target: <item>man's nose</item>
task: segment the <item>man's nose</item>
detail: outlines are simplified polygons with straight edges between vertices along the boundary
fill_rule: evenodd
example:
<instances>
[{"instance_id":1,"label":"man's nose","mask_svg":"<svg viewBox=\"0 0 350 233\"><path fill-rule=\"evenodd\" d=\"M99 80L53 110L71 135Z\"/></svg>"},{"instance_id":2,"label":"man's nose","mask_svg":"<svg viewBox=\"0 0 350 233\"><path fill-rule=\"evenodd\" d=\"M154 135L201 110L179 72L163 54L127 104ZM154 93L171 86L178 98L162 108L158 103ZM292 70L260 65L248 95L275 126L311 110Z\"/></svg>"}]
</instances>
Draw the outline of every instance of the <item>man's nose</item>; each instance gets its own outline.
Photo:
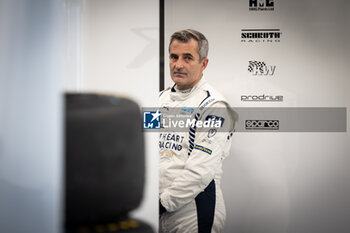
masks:
<instances>
[{"instance_id":1,"label":"man's nose","mask_svg":"<svg viewBox=\"0 0 350 233\"><path fill-rule=\"evenodd\" d=\"M175 68L178 69L182 69L184 66L184 62L182 58L181 58L177 59L177 61L175 63Z\"/></svg>"}]
</instances>

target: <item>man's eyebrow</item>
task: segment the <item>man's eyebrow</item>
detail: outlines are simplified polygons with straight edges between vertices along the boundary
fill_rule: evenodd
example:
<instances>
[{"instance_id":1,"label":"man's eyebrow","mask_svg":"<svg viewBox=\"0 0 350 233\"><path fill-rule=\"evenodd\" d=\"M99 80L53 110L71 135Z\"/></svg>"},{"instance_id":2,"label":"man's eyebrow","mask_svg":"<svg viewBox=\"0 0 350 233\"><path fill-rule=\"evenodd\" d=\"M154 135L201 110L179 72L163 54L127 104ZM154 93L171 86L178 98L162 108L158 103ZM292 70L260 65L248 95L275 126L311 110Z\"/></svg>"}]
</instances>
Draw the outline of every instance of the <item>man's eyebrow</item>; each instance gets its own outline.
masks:
<instances>
[{"instance_id":1,"label":"man's eyebrow","mask_svg":"<svg viewBox=\"0 0 350 233\"><path fill-rule=\"evenodd\" d=\"M192 57L194 56L190 53L185 53L184 56L188 56Z\"/></svg>"}]
</instances>

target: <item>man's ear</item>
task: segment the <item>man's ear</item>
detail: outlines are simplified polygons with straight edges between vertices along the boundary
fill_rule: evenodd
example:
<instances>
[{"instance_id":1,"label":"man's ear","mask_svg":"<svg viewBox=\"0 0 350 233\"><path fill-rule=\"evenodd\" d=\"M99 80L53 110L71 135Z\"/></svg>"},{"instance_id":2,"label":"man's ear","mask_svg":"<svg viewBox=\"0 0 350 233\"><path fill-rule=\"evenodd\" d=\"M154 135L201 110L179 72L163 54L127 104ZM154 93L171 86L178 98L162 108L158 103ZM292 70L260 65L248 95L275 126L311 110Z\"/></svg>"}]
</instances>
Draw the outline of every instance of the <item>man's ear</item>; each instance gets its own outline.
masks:
<instances>
[{"instance_id":1,"label":"man's ear","mask_svg":"<svg viewBox=\"0 0 350 233\"><path fill-rule=\"evenodd\" d=\"M207 66L208 64L209 59L207 58L203 58L203 60L201 62L201 72L203 72Z\"/></svg>"}]
</instances>

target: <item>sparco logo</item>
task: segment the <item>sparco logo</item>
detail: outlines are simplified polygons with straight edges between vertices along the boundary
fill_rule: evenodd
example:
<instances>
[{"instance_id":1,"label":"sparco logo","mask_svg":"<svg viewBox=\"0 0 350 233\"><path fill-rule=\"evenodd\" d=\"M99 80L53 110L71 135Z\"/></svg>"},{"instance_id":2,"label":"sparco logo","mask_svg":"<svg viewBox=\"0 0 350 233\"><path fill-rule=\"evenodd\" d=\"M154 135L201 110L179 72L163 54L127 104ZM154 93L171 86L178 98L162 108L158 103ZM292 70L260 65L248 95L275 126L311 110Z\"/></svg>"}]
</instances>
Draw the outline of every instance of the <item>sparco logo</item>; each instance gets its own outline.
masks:
<instances>
[{"instance_id":1,"label":"sparco logo","mask_svg":"<svg viewBox=\"0 0 350 233\"><path fill-rule=\"evenodd\" d=\"M264 95L242 95L241 97L241 101L254 102L283 102L283 96L279 95L274 96L272 95L268 95L262 94Z\"/></svg>"},{"instance_id":2,"label":"sparco logo","mask_svg":"<svg viewBox=\"0 0 350 233\"><path fill-rule=\"evenodd\" d=\"M279 120L246 120L245 123L245 128L248 130L279 130Z\"/></svg>"},{"instance_id":3,"label":"sparco logo","mask_svg":"<svg viewBox=\"0 0 350 233\"><path fill-rule=\"evenodd\" d=\"M280 42L281 34L283 33L279 30L281 29L241 29L241 42L253 42L257 43L266 42L270 43L273 42Z\"/></svg>"},{"instance_id":4,"label":"sparco logo","mask_svg":"<svg viewBox=\"0 0 350 233\"><path fill-rule=\"evenodd\" d=\"M274 0L249 0L249 10L252 11L273 11L274 9Z\"/></svg>"},{"instance_id":5,"label":"sparco logo","mask_svg":"<svg viewBox=\"0 0 350 233\"><path fill-rule=\"evenodd\" d=\"M276 66L266 65L266 63L261 61L249 61L248 70L251 74L255 76L258 75L270 76L274 75L276 68Z\"/></svg>"}]
</instances>

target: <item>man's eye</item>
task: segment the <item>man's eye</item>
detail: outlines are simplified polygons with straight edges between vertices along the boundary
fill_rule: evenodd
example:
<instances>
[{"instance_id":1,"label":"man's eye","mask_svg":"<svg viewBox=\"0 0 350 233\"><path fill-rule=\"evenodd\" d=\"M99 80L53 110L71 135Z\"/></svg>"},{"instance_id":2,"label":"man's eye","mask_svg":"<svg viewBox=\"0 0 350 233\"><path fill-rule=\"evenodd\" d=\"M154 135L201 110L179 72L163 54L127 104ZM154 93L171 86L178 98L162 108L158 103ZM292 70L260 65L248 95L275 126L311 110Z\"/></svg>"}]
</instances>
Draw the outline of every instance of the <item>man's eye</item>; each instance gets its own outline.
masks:
<instances>
[{"instance_id":1,"label":"man's eye","mask_svg":"<svg viewBox=\"0 0 350 233\"><path fill-rule=\"evenodd\" d=\"M190 61L188 60L192 60L192 57L187 56L185 57L184 58L184 59Z\"/></svg>"},{"instance_id":2,"label":"man's eye","mask_svg":"<svg viewBox=\"0 0 350 233\"><path fill-rule=\"evenodd\" d=\"M170 59L174 60L178 59L178 56L174 55L172 55L171 54Z\"/></svg>"}]
</instances>

